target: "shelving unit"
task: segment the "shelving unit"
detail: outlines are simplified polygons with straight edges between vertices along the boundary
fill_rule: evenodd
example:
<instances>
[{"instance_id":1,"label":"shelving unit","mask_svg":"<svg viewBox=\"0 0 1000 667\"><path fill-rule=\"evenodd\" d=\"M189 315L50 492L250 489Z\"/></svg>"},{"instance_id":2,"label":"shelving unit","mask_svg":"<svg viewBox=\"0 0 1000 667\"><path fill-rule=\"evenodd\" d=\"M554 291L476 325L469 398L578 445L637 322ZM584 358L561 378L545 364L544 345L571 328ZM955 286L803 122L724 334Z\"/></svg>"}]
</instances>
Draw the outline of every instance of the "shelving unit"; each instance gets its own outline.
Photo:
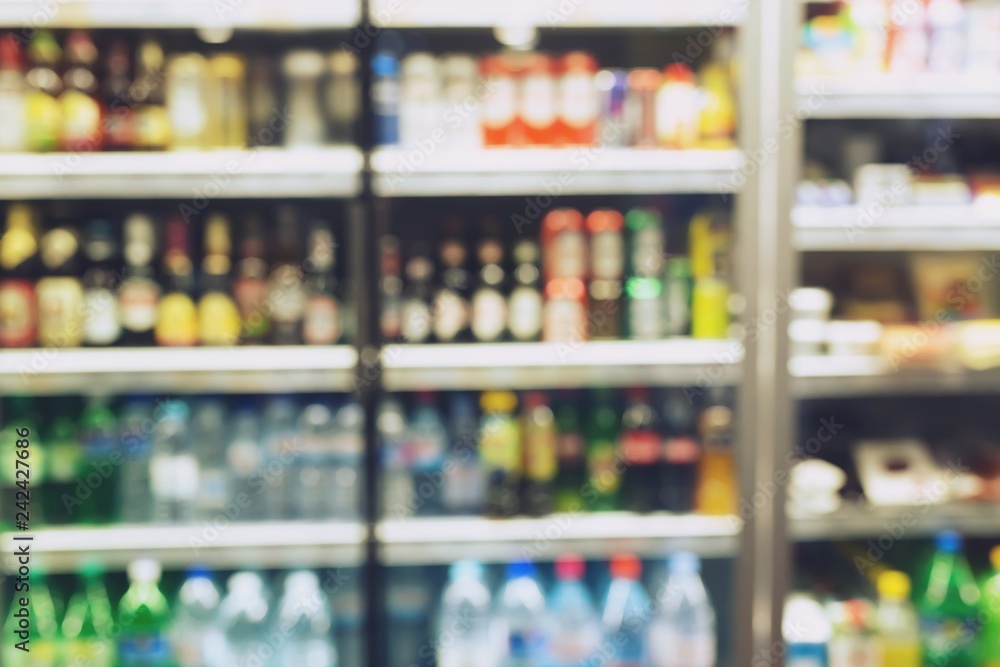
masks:
<instances>
[{"instance_id":1,"label":"shelving unit","mask_svg":"<svg viewBox=\"0 0 1000 667\"><path fill-rule=\"evenodd\" d=\"M789 360L789 369L792 376L795 396L804 399L883 395L916 395L972 393L994 393L1000 388L1000 370L973 371L960 367L901 367L895 370L891 361L881 356L830 356L820 355L795 357Z\"/></svg>"},{"instance_id":2,"label":"shelving unit","mask_svg":"<svg viewBox=\"0 0 1000 667\"><path fill-rule=\"evenodd\" d=\"M925 118L1000 118L1000 79L973 75L939 74L924 74L907 77L884 74L862 74L831 76L799 77L796 83L800 109L813 119L897 118L918 119Z\"/></svg>"},{"instance_id":3,"label":"shelving unit","mask_svg":"<svg viewBox=\"0 0 1000 667\"><path fill-rule=\"evenodd\" d=\"M791 533L798 541L854 540L878 539L882 534L892 537L893 541L929 537L943 530L955 530L967 536L993 537L998 533L997 512L1000 508L997 503L956 503L950 504L891 507L872 507L866 504L848 505L830 515L791 519Z\"/></svg>"}]
</instances>

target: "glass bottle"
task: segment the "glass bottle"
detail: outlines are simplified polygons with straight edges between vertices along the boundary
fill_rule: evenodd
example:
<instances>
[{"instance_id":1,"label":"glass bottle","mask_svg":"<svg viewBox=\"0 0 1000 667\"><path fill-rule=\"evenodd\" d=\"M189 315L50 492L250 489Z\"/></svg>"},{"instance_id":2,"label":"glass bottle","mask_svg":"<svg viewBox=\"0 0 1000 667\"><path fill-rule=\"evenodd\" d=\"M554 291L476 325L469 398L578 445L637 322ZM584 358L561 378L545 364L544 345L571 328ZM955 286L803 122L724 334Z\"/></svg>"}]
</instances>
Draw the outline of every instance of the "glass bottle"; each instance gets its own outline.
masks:
<instances>
[{"instance_id":1,"label":"glass bottle","mask_svg":"<svg viewBox=\"0 0 1000 667\"><path fill-rule=\"evenodd\" d=\"M333 144L351 144L354 140L354 129L360 109L360 86L357 76L358 60L355 55L345 50L338 50L331 54L328 61L329 73L325 89L325 107L328 131L327 137Z\"/></svg>"},{"instance_id":2,"label":"glass bottle","mask_svg":"<svg viewBox=\"0 0 1000 667\"><path fill-rule=\"evenodd\" d=\"M47 232L41 239L40 252L46 275L37 283L38 313L38 341L41 346L61 348L80 346L83 341L83 290L79 275L79 240L74 232L64 227L58 227Z\"/></svg>"},{"instance_id":3,"label":"glass bottle","mask_svg":"<svg viewBox=\"0 0 1000 667\"><path fill-rule=\"evenodd\" d=\"M478 342L493 342L501 339L507 327L507 303L502 291L504 286L505 274L502 264L503 260L503 248L497 239L484 239L479 245L477 254L481 266L477 286L472 296L471 315L471 331Z\"/></svg>"},{"instance_id":4,"label":"glass bottle","mask_svg":"<svg viewBox=\"0 0 1000 667\"><path fill-rule=\"evenodd\" d=\"M332 345L340 339L342 331L338 283L336 273L336 251L337 245L332 231L326 221L313 221L307 242L307 253L306 266L309 275L306 281L306 300L303 324L303 339L305 343L313 345Z\"/></svg>"},{"instance_id":5,"label":"glass bottle","mask_svg":"<svg viewBox=\"0 0 1000 667\"><path fill-rule=\"evenodd\" d=\"M61 50L52 33L47 30L38 30L32 38L28 48L30 67L26 77L28 92L25 99L25 115L27 120L26 143L28 150L41 152L56 150L59 146L61 122L60 105L57 99L62 89L62 82L56 71L62 56Z\"/></svg>"},{"instance_id":6,"label":"glass bottle","mask_svg":"<svg viewBox=\"0 0 1000 667\"><path fill-rule=\"evenodd\" d=\"M204 98L208 113L206 136L207 148L238 148L246 145L248 129L245 63L241 55L230 54L217 54L210 57L207 63L205 91Z\"/></svg>"},{"instance_id":7,"label":"glass bottle","mask_svg":"<svg viewBox=\"0 0 1000 667\"><path fill-rule=\"evenodd\" d=\"M117 342L122 332L118 300L114 290L117 288L115 275L118 256L118 244L114 234L114 226L106 219L92 219L87 225L84 238L83 252L87 267L83 277L83 303L84 307L83 324L83 344L90 346L108 346Z\"/></svg>"},{"instance_id":8,"label":"glass bottle","mask_svg":"<svg viewBox=\"0 0 1000 667\"><path fill-rule=\"evenodd\" d=\"M160 288L152 264L156 248L156 237L153 222L147 215L135 213L126 218L124 229L124 243L125 275L118 297L118 304L122 326L122 343L129 346L148 346L153 344L160 297Z\"/></svg>"},{"instance_id":9,"label":"glass bottle","mask_svg":"<svg viewBox=\"0 0 1000 667\"><path fill-rule=\"evenodd\" d=\"M557 451L556 512L577 512L581 506L581 494L587 479L587 468L585 458L586 447L579 416L579 412L575 403L577 395L563 396L555 412L557 435L556 445Z\"/></svg>"},{"instance_id":10,"label":"glass bottle","mask_svg":"<svg viewBox=\"0 0 1000 667\"><path fill-rule=\"evenodd\" d=\"M252 145L277 145L280 141L283 127L275 121L275 115L280 109L277 96L278 86L275 75L276 66L270 57L261 55L252 57L249 65L248 90L248 128Z\"/></svg>"},{"instance_id":11,"label":"glass bottle","mask_svg":"<svg viewBox=\"0 0 1000 667\"><path fill-rule=\"evenodd\" d=\"M649 512L657 508L659 504L658 492L659 488L660 464L663 444L656 413L651 404L648 390L644 388L632 388L628 390L626 407L622 417L622 426L619 436L619 446L626 468L622 485L624 509L636 512Z\"/></svg>"},{"instance_id":12,"label":"glass bottle","mask_svg":"<svg viewBox=\"0 0 1000 667\"><path fill-rule=\"evenodd\" d=\"M161 45L155 37L148 36L143 38L138 47L136 75L130 93L137 104L135 111L135 138L136 146L144 150L165 150L170 143L172 130L170 117L165 102L167 73L165 69L165 58Z\"/></svg>"},{"instance_id":13,"label":"glass bottle","mask_svg":"<svg viewBox=\"0 0 1000 667\"><path fill-rule=\"evenodd\" d=\"M590 325L590 334L593 339L615 339L621 336L621 309L622 279L624 272L624 244L622 232L623 218L619 212L608 210L598 210L591 213L586 220L586 228L590 235L590 261L589 306L588 321Z\"/></svg>"},{"instance_id":14,"label":"glass bottle","mask_svg":"<svg viewBox=\"0 0 1000 667\"><path fill-rule=\"evenodd\" d=\"M558 468L556 423L546 395L541 392L529 392L524 395L523 405L524 411L523 420L524 476L522 491L522 509L526 514L534 516L544 516L552 513L555 507L556 479Z\"/></svg>"},{"instance_id":15,"label":"glass bottle","mask_svg":"<svg viewBox=\"0 0 1000 667\"><path fill-rule=\"evenodd\" d=\"M428 340L432 330L431 307L431 288L434 272L433 263L422 247L418 247L406 263L404 270L407 283L402 306L402 336L409 343L422 343Z\"/></svg>"},{"instance_id":16,"label":"glass bottle","mask_svg":"<svg viewBox=\"0 0 1000 667\"><path fill-rule=\"evenodd\" d=\"M89 399L81 414L79 430L83 456L82 469L88 473L97 472L104 481L94 489L91 496L83 500L80 520L95 523L107 523L116 517L116 496L119 476L119 466L115 464L116 454L120 454L118 447L120 440L117 417L110 407L108 399L102 396L94 396Z\"/></svg>"},{"instance_id":17,"label":"glass bottle","mask_svg":"<svg viewBox=\"0 0 1000 667\"><path fill-rule=\"evenodd\" d=\"M478 443L480 456L487 479L486 504L486 514L492 516L514 516L520 511L519 493L523 468L521 435L518 421L514 415L518 398L510 391L489 391L482 394L479 404L483 412L481 419Z\"/></svg>"},{"instance_id":18,"label":"glass bottle","mask_svg":"<svg viewBox=\"0 0 1000 667\"><path fill-rule=\"evenodd\" d=\"M235 282L233 289L233 294L241 319L240 342L244 344L259 344L267 340L270 332L270 309L267 304L267 288L268 266L265 258L266 248L263 225L259 217L251 213L244 223L244 233L240 243Z\"/></svg>"},{"instance_id":19,"label":"glass bottle","mask_svg":"<svg viewBox=\"0 0 1000 667\"><path fill-rule=\"evenodd\" d=\"M383 338L390 341L397 340L401 334L402 322L402 303L401 252L399 238L389 235L384 235L379 242L380 270L380 288L382 299L382 311L380 317L380 326Z\"/></svg>"},{"instance_id":20,"label":"glass bottle","mask_svg":"<svg viewBox=\"0 0 1000 667\"><path fill-rule=\"evenodd\" d=\"M131 59L128 45L122 38L116 38L110 44L105 62L104 74L101 89L101 96L103 100L103 147L107 150L128 150L134 147L137 141L135 116L133 112L134 102L130 92L131 84Z\"/></svg>"},{"instance_id":21,"label":"glass bottle","mask_svg":"<svg viewBox=\"0 0 1000 667\"><path fill-rule=\"evenodd\" d=\"M19 42L15 39L6 38L0 41L0 116L5 120L0 125L0 152L14 152L24 150L25 146L27 127L26 107L25 100L27 85L25 81L23 55Z\"/></svg>"},{"instance_id":22,"label":"glass bottle","mask_svg":"<svg viewBox=\"0 0 1000 667\"><path fill-rule=\"evenodd\" d=\"M101 117L101 104L97 97L98 85L96 75L98 52L96 46L87 32L80 30L73 30L66 40L65 56L69 65L64 75L64 88L59 98L61 123L60 136L60 145L63 151L89 151L100 150L103 141Z\"/></svg>"},{"instance_id":23,"label":"glass bottle","mask_svg":"<svg viewBox=\"0 0 1000 667\"><path fill-rule=\"evenodd\" d=\"M302 260L297 213L293 207L280 207L277 217L277 239L275 257L268 284L268 300L272 305L272 333L271 340L273 344L284 345L299 344L302 339L302 325L306 302L306 295L301 264Z\"/></svg>"},{"instance_id":24,"label":"glass bottle","mask_svg":"<svg viewBox=\"0 0 1000 667\"><path fill-rule=\"evenodd\" d=\"M513 252L515 267L513 274L515 286L509 297L508 316L508 325L513 339L520 341L538 340L541 332L543 319L543 303L539 286L541 274L540 269L540 252L536 242L529 240L521 240L515 246Z\"/></svg>"},{"instance_id":25,"label":"glass bottle","mask_svg":"<svg viewBox=\"0 0 1000 667\"><path fill-rule=\"evenodd\" d=\"M38 325L38 311L35 280L39 269L37 224L35 210L24 204L10 204L7 210L6 229L0 240L0 268L4 269L0 281L0 348L27 347L35 345Z\"/></svg>"},{"instance_id":26,"label":"glass bottle","mask_svg":"<svg viewBox=\"0 0 1000 667\"><path fill-rule=\"evenodd\" d=\"M469 291L471 287L468 271L465 266L467 258L466 248L458 238L453 237L444 240L440 245L439 258L441 269L438 281L439 285L433 297L433 331L436 341L447 343L462 339L466 336L469 324Z\"/></svg>"},{"instance_id":27,"label":"glass bottle","mask_svg":"<svg viewBox=\"0 0 1000 667\"><path fill-rule=\"evenodd\" d=\"M324 71L325 63L323 57L317 50L296 50L287 54L283 61L283 69L288 82L288 114L290 121L284 132L284 145L290 148L315 147L323 144L326 130L320 103L320 84Z\"/></svg>"},{"instance_id":28,"label":"glass bottle","mask_svg":"<svg viewBox=\"0 0 1000 667\"><path fill-rule=\"evenodd\" d=\"M154 332L156 343L162 346L192 346L198 343L198 312L194 301L195 281L188 237L188 226L179 215L167 220L165 253L162 262L162 270L165 295L159 301Z\"/></svg>"},{"instance_id":29,"label":"glass bottle","mask_svg":"<svg viewBox=\"0 0 1000 667\"><path fill-rule=\"evenodd\" d=\"M619 423L617 411L611 402L612 398L611 392L606 389L599 389L592 392L592 400L585 430L587 454L586 453L588 479L581 492L584 507L586 511L605 511L619 509L619 497L622 481L617 443Z\"/></svg>"},{"instance_id":30,"label":"glass bottle","mask_svg":"<svg viewBox=\"0 0 1000 667\"><path fill-rule=\"evenodd\" d=\"M207 107L208 94L206 89L209 83L207 62L203 56L191 53L171 56L167 63L167 72L165 96L171 132L169 146L173 149L199 149L211 146L209 133L211 120L209 114L214 112ZM217 109L218 113L224 113L224 109Z\"/></svg>"},{"instance_id":31,"label":"glass bottle","mask_svg":"<svg viewBox=\"0 0 1000 667\"><path fill-rule=\"evenodd\" d=\"M240 313L231 295L231 278L232 274L230 229L228 219L218 212L210 216L205 224L201 281L201 296L198 302L198 337L203 345L236 345L239 339L241 324Z\"/></svg>"}]
</instances>

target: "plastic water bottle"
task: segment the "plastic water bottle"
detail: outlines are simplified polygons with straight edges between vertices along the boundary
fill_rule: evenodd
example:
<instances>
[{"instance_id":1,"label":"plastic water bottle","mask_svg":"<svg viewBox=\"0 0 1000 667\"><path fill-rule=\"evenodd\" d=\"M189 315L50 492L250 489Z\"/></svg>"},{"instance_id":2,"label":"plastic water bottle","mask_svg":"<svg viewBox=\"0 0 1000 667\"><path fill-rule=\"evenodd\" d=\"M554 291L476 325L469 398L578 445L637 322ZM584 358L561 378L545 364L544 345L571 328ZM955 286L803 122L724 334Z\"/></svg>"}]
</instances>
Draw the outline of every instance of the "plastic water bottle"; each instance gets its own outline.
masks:
<instances>
[{"instance_id":1,"label":"plastic water bottle","mask_svg":"<svg viewBox=\"0 0 1000 667\"><path fill-rule=\"evenodd\" d=\"M293 399L287 396L279 396L271 400L266 406L263 419L263 452L264 456L261 493L265 509L265 516L272 519L286 518L290 515L291 509L286 502L287 492L291 478L290 471L300 448L297 438L297 427L298 409Z\"/></svg>"},{"instance_id":2,"label":"plastic water bottle","mask_svg":"<svg viewBox=\"0 0 1000 667\"><path fill-rule=\"evenodd\" d=\"M188 570L186 579L179 592L174 609L174 616L170 637L178 667L226 667L226 645L225 636L219 623L220 592L213 582L207 569L198 566Z\"/></svg>"},{"instance_id":3,"label":"plastic water bottle","mask_svg":"<svg viewBox=\"0 0 1000 667\"><path fill-rule=\"evenodd\" d=\"M152 450L152 437L155 426L153 419L152 402L149 397L134 396L129 398L123 407L119 423L123 457L121 466L119 491L121 508L121 520L127 523L150 523L153 519L153 501L150 477Z\"/></svg>"},{"instance_id":4,"label":"plastic water bottle","mask_svg":"<svg viewBox=\"0 0 1000 667\"><path fill-rule=\"evenodd\" d=\"M545 623L546 603L544 595L535 577L535 566L529 561L516 561L507 566L507 579L499 595L498 621L500 628L499 633L504 642L500 649L504 667L537 667L543 660L548 649Z\"/></svg>"},{"instance_id":5,"label":"plastic water bottle","mask_svg":"<svg viewBox=\"0 0 1000 667\"><path fill-rule=\"evenodd\" d=\"M418 515L440 515L442 506L443 466L448 446L447 431L435 402L435 395L431 392L419 392L409 428L409 439L411 450L411 470L414 477L413 486L417 493L415 500L418 506Z\"/></svg>"},{"instance_id":6,"label":"plastic water bottle","mask_svg":"<svg viewBox=\"0 0 1000 667\"><path fill-rule=\"evenodd\" d=\"M224 508L231 496L230 473L226 458L226 439L227 417L224 404L217 398L201 399L195 404L192 416L192 438L198 462L198 472L199 485L197 497L197 514L199 518L210 521L221 516Z\"/></svg>"},{"instance_id":7,"label":"plastic water bottle","mask_svg":"<svg viewBox=\"0 0 1000 667\"><path fill-rule=\"evenodd\" d=\"M339 663L348 667L363 664L363 629L364 607L360 582L360 570L352 570L331 596L334 608L335 638ZM329 586L324 582L325 587L330 590Z\"/></svg>"},{"instance_id":8,"label":"plastic water bottle","mask_svg":"<svg viewBox=\"0 0 1000 667\"><path fill-rule=\"evenodd\" d=\"M648 642L651 661L654 667L714 667L716 663L716 624L715 613L700 574L700 560L692 553L683 552L672 555L668 562L668 577L659 595L657 615L650 624Z\"/></svg>"},{"instance_id":9,"label":"plastic water bottle","mask_svg":"<svg viewBox=\"0 0 1000 667\"><path fill-rule=\"evenodd\" d=\"M604 634L603 648L611 651L611 664L620 667L629 667L642 665L645 660L645 642L649 620L649 599L640 581L642 566L638 558L630 554L620 554L613 557L610 564L611 580L604 602L602 614L602 623Z\"/></svg>"},{"instance_id":10,"label":"plastic water bottle","mask_svg":"<svg viewBox=\"0 0 1000 667\"><path fill-rule=\"evenodd\" d=\"M398 567L389 569L387 587L387 611L390 624L392 640L389 644L389 667L410 667L418 657L421 650L430 632L428 613L431 604L428 576L422 567Z\"/></svg>"},{"instance_id":11,"label":"plastic water bottle","mask_svg":"<svg viewBox=\"0 0 1000 667\"><path fill-rule=\"evenodd\" d=\"M557 581L550 596L551 632L549 653L553 667L581 667L588 664L599 648L601 640L601 629L600 620L593 600L583 580L585 569L584 561L577 556L565 555L557 560L555 567Z\"/></svg>"},{"instance_id":12,"label":"plastic water bottle","mask_svg":"<svg viewBox=\"0 0 1000 667\"><path fill-rule=\"evenodd\" d=\"M377 423L383 456L382 477L383 487L381 500L383 515L394 520L412 515L414 490L412 477L409 472L410 454L407 439L406 419L401 405L397 399L389 398L383 402L379 409Z\"/></svg>"},{"instance_id":13,"label":"plastic water bottle","mask_svg":"<svg viewBox=\"0 0 1000 667\"><path fill-rule=\"evenodd\" d=\"M283 642L276 650L273 663L274 667L334 667L337 663L335 650L332 638L333 624L331 608L327 596L320 590L317 575L310 571L294 571L287 576L282 597L278 605L273 630L282 636Z\"/></svg>"},{"instance_id":14,"label":"plastic water bottle","mask_svg":"<svg viewBox=\"0 0 1000 667\"><path fill-rule=\"evenodd\" d=\"M332 446L333 453L331 486L325 491L328 504L325 516L349 520L357 520L360 515L360 503L363 492L361 465L364 451L364 411L356 401L349 401L340 407L336 413Z\"/></svg>"},{"instance_id":15,"label":"plastic water bottle","mask_svg":"<svg viewBox=\"0 0 1000 667\"><path fill-rule=\"evenodd\" d=\"M263 581L258 574L251 572L239 572L232 575L227 584L228 592L221 604L219 614L220 626L225 634L226 646L226 665L242 665L253 664L268 665L274 649L266 641L270 626L270 601Z\"/></svg>"},{"instance_id":16,"label":"plastic water bottle","mask_svg":"<svg viewBox=\"0 0 1000 667\"><path fill-rule=\"evenodd\" d=\"M450 569L450 580L442 595L437 631L437 667L493 667L491 660L495 654L487 649L490 643L491 601L490 593L483 580L483 567L481 563L469 560L462 560L453 564Z\"/></svg>"},{"instance_id":17,"label":"plastic water bottle","mask_svg":"<svg viewBox=\"0 0 1000 667\"><path fill-rule=\"evenodd\" d=\"M265 517L264 496L265 487L260 472L263 461L263 453L258 412L254 404L248 400L244 400L237 407L231 421L226 451L226 456L231 472L233 497L240 512L238 519L248 521L259 520Z\"/></svg>"},{"instance_id":18,"label":"plastic water bottle","mask_svg":"<svg viewBox=\"0 0 1000 667\"><path fill-rule=\"evenodd\" d=\"M785 667L828 667L828 645L833 631L828 616L820 603L809 595L801 594L792 594L786 601L783 618L783 637L787 647Z\"/></svg>"},{"instance_id":19,"label":"plastic water bottle","mask_svg":"<svg viewBox=\"0 0 1000 667\"><path fill-rule=\"evenodd\" d=\"M298 428L300 447L288 468L286 480L290 481L286 488L287 493L286 504L291 517L299 519L319 519L329 515L324 512L325 497L335 491L332 467L332 449L334 430L334 418L330 408L320 403L312 403L304 408L298 420Z\"/></svg>"},{"instance_id":20,"label":"plastic water bottle","mask_svg":"<svg viewBox=\"0 0 1000 667\"><path fill-rule=\"evenodd\" d=\"M188 431L189 408L187 403L181 400L170 400L163 405L163 416L157 424L153 439L153 453L150 463L150 470L154 502L154 519L159 522L191 522L194 517L194 500L198 485L198 470L197 461L192 451Z\"/></svg>"},{"instance_id":21,"label":"plastic water bottle","mask_svg":"<svg viewBox=\"0 0 1000 667\"><path fill-rule=\"evenodd\" d=\"M476 434L479 418L474 398L467 392L449 393L448 404L449 417L448 426L449 448L446 458L445 469L447 473L442 491L442 502L446 513L478 515L482 512L485 500L486 481L483 475L476 446Z\"/></svg>"}]
</instances>

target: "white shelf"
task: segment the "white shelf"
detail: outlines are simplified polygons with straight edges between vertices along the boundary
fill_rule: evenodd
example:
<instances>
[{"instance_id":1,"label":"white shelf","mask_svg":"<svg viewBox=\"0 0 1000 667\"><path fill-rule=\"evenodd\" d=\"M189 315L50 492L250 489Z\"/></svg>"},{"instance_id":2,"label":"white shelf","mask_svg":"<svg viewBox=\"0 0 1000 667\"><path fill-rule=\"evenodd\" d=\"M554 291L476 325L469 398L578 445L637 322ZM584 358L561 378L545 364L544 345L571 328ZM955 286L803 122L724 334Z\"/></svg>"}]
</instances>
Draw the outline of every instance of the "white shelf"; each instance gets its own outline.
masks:
<instances>
[{"instance_id":1,"label":"white shelf","mask_svg":"<svg viewBox=\"0 0 1000 667\"><path fill-rule=\"evenodd\" d=\"M905 118L914 119L937 118L1000 118L1000 76L987 77L962 73L958 74L926 74L907 76L884 74L861 74L838 76L819 76L799 77L796 81L800 109L809 117L830 119L843 118Z\"/></svg>"},{"instance_id":2,"label":"white shelf","mask_svg":"<svg viewBox=\"0 0 1000 667\"><path fill-rule=\"evenodd\" d=\"M999 503L954 503L935 505L931 504L893 507L873 507L863 502L845 505L842 509L828 515L790 518L790 532L797 541L847 540L876 538L884 534L894 539L916 539L929 537L943 530L955 530L967 536L1000 538ZM896 537L902 529L902 537Z\"/></svg>"},{"instance_id":3,"label":"white shelf","mask_svg":"<svg viewBox=\"0 0 1000 667\"><path fill-rule=\"evenodd\" d=\"M0 350L0 381L5 393L49 394L68 393L150 391L260 393L291 391L347 391L352 389L357 356L356 349L350 346L248 346L244 347L161 348L46 349Z\"/></svg>"},{"instance_id":4,"label":"white shelf","mask_svg":"<svg viewBox=\"0 0 1000 667\"><path fill-rule=\"evenodd\" d=\"M364 160L359 150L351 147L292 150L271 148L197 151L171 151L159 153L86 153L0 154L0 199L143 198L180 198L195 208L198 201L227 198L326 197L352 197L360 192L360 175Z\"/></svg>"},{"instance_id":5,"label":"white shelf","mask_svg":"<svg viewBox=\"0 0 1000 667\"><path fill-rule=\"evenodd\" d=\"M30 546L33 557L50 572L72 572L89 559L97 559L107 567L122 568L135 558L153 557L167 568L185 568L194 563L218 568L279 567L314 567L340 565L357 565L363 557L363 543L367 534L362 524L353 522L305 522L283 521L258 523L219 523L223 530L215 530L201 523L186 526L114 525L103 527L59 527L19 533L7 533L0 536L3 558L8 560L13 552L13 536L34 536Z\"/></svg>"},{"instance_id":6,"label":"white shelf","mask_svg":"<svg viewBox=\"0 0 1000 667\"><path fill-rule=\"evenodd\" d=\"M828 398L879 395L922 395L968 393L993 393L1000 390L1000 369L984 371L972 371L959 367L906 367L894 370L889 360L879 356L812 355L791 358L789 363L793 392L798 398Z\"/></svg>"},{"instance_id":7,"label":"white shelf","mask_svg":"<svg viewBox=\"0 0 1000 667\"><path fill-rule=\"evenodd\" d=\"M373 0L370 13L376 22L395 28L414 27L441 27L445 28L511 26L534 26L544 28L580 27L584 28L734 26L742 23L746 15L746 3L735 0L514 0L501 3L480 3L461 0Z\"/></svg>"},{"instance_id":8,"label":"white shelf","mask_svg":"<svg viewBox=\"0 0 1000 667\"><path fill-rule=\"evenodd\" d=\"M859 207L855 206L835 207L801 206L793 209L794 245L800 251L919 251L930 250L955 251L1000 249L1000 209L971 205L941 206Z\"/></svg>"},{"instance_id":9,"label":"white shelf","mask_svg":"<svg viewBox=\"0 0 1000 667\"><path fill-rule=\"evenodd\" d=\"M384 197L514 195L686 193L734 193L745 180L737 171L743 163L742 153L735 150L704 150L676 151L653 149L604 148L600 153L592 148L501 148L477 150L457 150L441 146L428 157L418 150L379 149L371 158L376 195Z\"/></svg>"},{"instance_id":10,"label":"white shelf","mask_svg":"<svg viewBox=\"0 0 1000 667\"><path fill-rule=\"evenodd\" d=\"M493 562L503 562L526 557L535 560L554 560L560 553L570 551L586 557L606 557L618 550L661 558L673 550L692 550L709 557L733 556L738 550L738 540L742 525L738 517L658 514L643 516L622 512L593 514L559 514L542 518L489 519L479 518L415 518L383 521L376 526L377 537L382 543L382 555L386 562L392 565L450 563L459 558L475 558Z\"/></svg>"},{"instance_id":11,"label":"white shelf","mask_svg":"<svg viewBox=\"0 0 1000 667\"><path fill-rule=\"evenodd\" d=\"M360 0L53 0L49 2L34 0L3 0L0 4L0 26L9 27L27 26L57 28L178 28L227 27L275 31L350 28L360 21Z\"/></svg>"},{"instance_id":12,"label":"white shelf","mask_svg":"<svg viewBox=\"0 0 1000 667\"><path fill-rule=\"evenodd\" d=\"M518 389L598 386L706 386L717 383L732 384L738 380L743 347L735 341L679 338L660 341L597 341L580 344L564 343L521 343L429 345L389 345L382 351L383 380L388 390L401 391L429 388L446 389L489 389L499 387Z\"/></svg>"}]
</instances>

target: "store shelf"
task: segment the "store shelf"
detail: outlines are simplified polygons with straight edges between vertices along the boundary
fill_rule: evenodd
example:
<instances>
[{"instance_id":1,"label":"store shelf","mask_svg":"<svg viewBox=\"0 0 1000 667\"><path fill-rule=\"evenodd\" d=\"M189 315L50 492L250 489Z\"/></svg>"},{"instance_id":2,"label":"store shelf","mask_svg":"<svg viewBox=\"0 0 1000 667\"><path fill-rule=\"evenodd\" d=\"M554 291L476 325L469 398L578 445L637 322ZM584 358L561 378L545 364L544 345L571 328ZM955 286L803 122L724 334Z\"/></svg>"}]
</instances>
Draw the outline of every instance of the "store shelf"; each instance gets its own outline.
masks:
<instances>
[{"instance_id":1,"label":"store shelf","mask_svg":"<svg viewBox=\"0 0 1000 667\"><path fill-rule=\"evenodd\" d=\"M270 393L288 391L349 391L353 386L353 376L357 360L356 348L347 346L248 346L246 347L190 348L29 349L0 351L0 385L8 392L38 395L68 393L151 391L191 393L195 392Z\"/></svg>"},{"instance_id":2,"label":"store shelf","mask_svg":"<svg viewBox=\"0 0 1000 667\"><path fill-rule=\"evenodd\" d=\"M839 118L905 118L914 119L937 118L1000 118L1000 77L962 74L926 74L907 76L880 74L875 75L854 74L841 76L821 76L799 77L796 81L796 88L799 98L798 110L807 117L832 119Z\"/></svg>"},{"instance_id":3,"label":"store shelf","mask_svg":"<svg viewBox=\"0 0 1000 667\"><path fill-rule=\"evenodd\" d=\"M349 197L359 193L363 157L357 149L345 147L309 150L253 149L194 151L173 151L162 153L86 153L0 154L0 199L155 198L180 198L197 211L204 207L206 201L222 198Z\"/></svg>"},{"instance_id":4,"label":"store shelf","mask_svg":"<svg viewBox=\"0 0 1000 667\"><path fill-rule=\"evenodd\" d=\"M736 150L703 150L681 151L616 148L500 148L475 151L458 150L437 146L429 156L420 150L381 149L374 153L371 160L376 195L385 197L428 196L539 195L541 209L555 195L578 194L708 193L734 193L745 180L738 172L744 157ZM517 211L530 219L531 212Z\"/></svg>"},{"instance_id":5,"label":"store shelf","mask_svg":"<svg viewBox=\"0 0 1000 667\"><path fill-rule=\"evenodd\" d=\"M0 4L0 27L92 28L175 28L230 27L274 31L350 28L360 21L360 0L55 0L48 2L33 0L3 0Z\"/></svg>"},{"instance_id":6,"label":"store shelf","mask_svg":"<svg viewBox=\"0 0 1000 667\"><path fill-rule=\"evenodd\" d=\"M72 572L89 559L99 559L106 567L121 568L138 557L154 557L167 568L185 568L195 563L216 568L314 567L358 564L363 556L363 544L366 532L362 524L347 522L298 522L232 523L224 520L215 522L218 527L203 523L186 526L115 525L106 527L56 528L19 533L8 533L0 536L0 543L5 559L13 552L14 536L33 535L30 545L33 560L52 572Z\"/></svg>"},{"instance_id":7,"label":"store shelf","mask_svg":"<svg viewBox=\"0 0 1000 667\"><path fill-rule=\"evenodd\" d=\"M793 391L798 398L827 398L878 395L914 395L970 393L992 393L1000 391L1000 369L984 371L972 371L959 367L905 367L895 370L888 359L878 356L817 355L794 357L789 362Z\"/></svg>"},{"instance_id":8,"label":"store shelf","mask_svg":"<svg viewBox=\"0 0 1000 667\"><path fill-rule=\"evenodd\" d=\"M999 503L972 503L930 504L894 507L873 507L865 503L847 504L832 515L790 518L791 535L798 541L871 539L886 535L894 542L898 540L928 537L946 529L955 530L967 536L986 537L1000 537Z\"/></svg>"},{"instance_id":9,"label":"store shelf","mask_svg":"<svg viewBox=\"0 0 1000 667\"><path fill-rule=\"evenodd\" d=\"M801 251L920 251L929 250L954 251L1000 249L1000 210L994 207L962 205L957 206L843 207L798 207L793 210L794 246Z\"/></svg>"},{"instance_id":10,"label":"store shelf","mask_svg":"<svg viewBox=\"0 0 1000 667\"><path fill-rule=\"evenodd\" d=\"M586 557L604 558L617 551L625 551L659 558L673 550L692 550L708 557L725 557L734 555L738 549L738 538L742 525L736 516L715 517L661 514L642 516L629 513L604 513L592 515L565 514L535 519L415 518L385 521L377 525L376 532L382 544L382 554L385 561L392 565L450 563L457 558L474 558L496 562L506 562L514 559L553 560L562 552L571 551Z\"/></svg>"},{"instance_id":11,"label":"store shelf","mask_svg":"<svg viewBox=\"0 0 1000 667\"><path fill-rule=\"evenodd\" d=\"M578 0L574 2L555 0L514 0L503 3L472 3L459 0L373 0L371 15L394 28L415 27L437 27L454 28L508 26L535 26L544 28L591 27L607 28L640 27L734 26L742 23L746 15L746 3L730 0Z\"/></svg>"},{"instance_id":12,"label":"store shelf","mask_svg":"<svg viewBox=\"0 0 1000 667\"><path fill-rule=\"evenodd\" d=\"M671 386L733 384L739 380L739 363L743 356L742 345L733 341L712 341L681 338L661 341L605 341L581 343L515 343L436 345L390 345L382 352L383 380L388 390L402 391L427 388L450 389L490 389L499 387L517 389L593 386L634 386L638 385Z\"/></svg>"}]
</instances>

